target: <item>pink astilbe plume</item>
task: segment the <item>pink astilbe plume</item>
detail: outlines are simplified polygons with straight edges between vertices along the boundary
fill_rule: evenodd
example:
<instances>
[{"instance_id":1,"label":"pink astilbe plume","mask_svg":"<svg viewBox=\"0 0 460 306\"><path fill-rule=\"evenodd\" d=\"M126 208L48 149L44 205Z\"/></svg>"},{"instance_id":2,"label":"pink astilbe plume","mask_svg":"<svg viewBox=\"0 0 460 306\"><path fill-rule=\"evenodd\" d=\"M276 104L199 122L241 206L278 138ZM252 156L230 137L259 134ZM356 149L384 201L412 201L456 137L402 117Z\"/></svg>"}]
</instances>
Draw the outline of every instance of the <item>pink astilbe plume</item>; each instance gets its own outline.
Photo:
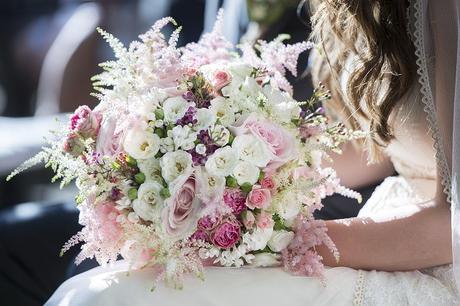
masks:
<instances>
[{"instance_id":1,"label":"pink astilbe plume","mask_svg":"<svg viewBox=\"0 0 460 306\"><path fill-rule=\"evenodd\" d=\"M182 59L184 63L189 67L198 68L203 65L231 59L233 46L222 34L223 18L223 11L220 9L216 21L212 31L203 35L200 40L196 43L193 42L186 45L182 50L183 54Z\"/></svg>"},{"instance_id":2,"label":"pink astilbe plume","mask_svg":"<svg viewBox=\"0 0 460 306\"><path fill-rule=\"evenodd\" d=\"M282 256L285 270L286 270L296 275L307 276L322 276L324 269L324 267L321 261L322 257L314 251L314 247L324 244L333 254L338 261L339 253L335 245L331 239L327 234L327 228L325 222L321 220L310 220L300 215L296 220L293 228L295 233L295 237L287 248L282 251Z\"/></svg>"},{"instance_id":3,"label":"pink astilbe plume","mask_svg":"<svg viewBox=\"0 0 460 306\"><path fill-rule=\"evenodd\" d=\"M119 214L118 210L110 203L97 204L96 208L87 207L95 204L86 202L81 204L80 211L80 223L85 226L80 232L72 237L64 246L61 253L63 253L73 246L81 242L85 243L82 247L80 252L75 261L77 265L85 259L95 257L99 264L105 264L116 260L119 253L124 242L122 238L122 228L117 222L117 218Z\"/></svg>"},{"instance_id":4,"label":"pink astilbe plume","mask_svg":"<svg viewBox=\"0 0 460 306\"><path fill-rule=\"evenodd\" d=\"M161 30L169 23L176 25L175 19L168 17L156 22L149 31L139 36L143 43L132 44L133 51L137 54L138 62L136 69L140 75L144 84L148 87L169 88L174 91L177 86L179 81L183 76L186 70L180 58L181 53L177 46L178 37L181 27L177 28L172 34L168 42Z\"/></svg>"}]
</instances>

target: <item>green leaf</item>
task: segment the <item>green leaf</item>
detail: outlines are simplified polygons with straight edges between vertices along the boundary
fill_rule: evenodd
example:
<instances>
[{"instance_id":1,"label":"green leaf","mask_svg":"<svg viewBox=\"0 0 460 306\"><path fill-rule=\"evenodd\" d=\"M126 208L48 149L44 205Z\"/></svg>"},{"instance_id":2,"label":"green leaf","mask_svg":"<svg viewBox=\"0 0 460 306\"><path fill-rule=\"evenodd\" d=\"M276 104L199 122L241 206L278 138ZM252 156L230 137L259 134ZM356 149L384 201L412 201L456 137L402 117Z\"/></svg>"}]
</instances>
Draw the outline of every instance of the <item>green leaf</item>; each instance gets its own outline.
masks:
<instances>
[{"instance_id":1,"label":"green leaf","mask_svg":"<svg viewBox=\"0 0 460 306\"><path fill-rule=\"evenodd\" d=\"M134 200L137 199L138 193L136 188L132 188L130 189L129 189L128 193L128 197L130 200Z\"/></svg>"},{"instance_id":2,"label":"green leaf","mask_svg":"<svg viewBox=\"0 0 460 306\"><path fill-rule=\"evenodd\" d=\"M242 191L246 193L249 193L252 189L252 184L251 184L247 182L241 185L241 187Z\"/></svg>"},{"instance_id":3,"label":"green leaf","mask_svg":"<svg viewBox=\"0 0 460 306\"><path fill-rule=\"evenodd\" d=\"M265 177L265 173L262 171L260 171L258 179L259 182L263 180Z\"/></svg>"},{"instance_id":4,"label":"green leaf","mask_svg":"<svg viewBox=\"0 0 460 306\"><path fill-rule=\"evenodd\" d=\"M164 118L164 111L161 109L159 108L155 110L155 118L159 120L165 119Z\"/></svg>"},{"instance_id":5,"label":"green leaf","mask_svg":"<svg viewBox=\"0 0 460 306\"><path fill-rule=\"evenodd\" d=\"M132 167L136 167L137 166L137 162L133 157L129 156L127 156L126 159L127 164Z\"/></svg>"},{"instance_id":6,"label":"green leaf","mask_svg":"<svg viewBox=\"0 0 460 306\"><path fill-rule=\"evenodd\" d=\"M233 177L231 176L227 176L226 179L226 186L233 188L239 187L238 186L237 180Z\"/></svg>"},{"instance_id":7,"label":"green leaf","mask_svg":"<svg viewBox=\"0 0 460 306\"><path fill-rule=\"evenodd\" d=\"M160 191L160 195L164 198L169 198L171 196L170 192L168 188L164 188Z\"/></svg>"},{"instance_id":8,"label":"green leaf","mask_svg":"<svg viewBox=\"0 0 460 306\"><path fill-rule=\"evenodd\" d=\"M135 182L139 184L143 184L144 183L146 178L144 173L140 172L138 173L134 176L134 178Z\"/></svg>"},{"instance_id":9,"label":"green leaf","mask_svg":"<svg viewBox=\"0 0 460 306\"><path fill-rule=\"evenodd\" d=\"M154 133L160 137L160 138L164 138L166 136L166 132L165 129L159 128L155 128Z\"/></svg>"}]
</instances>

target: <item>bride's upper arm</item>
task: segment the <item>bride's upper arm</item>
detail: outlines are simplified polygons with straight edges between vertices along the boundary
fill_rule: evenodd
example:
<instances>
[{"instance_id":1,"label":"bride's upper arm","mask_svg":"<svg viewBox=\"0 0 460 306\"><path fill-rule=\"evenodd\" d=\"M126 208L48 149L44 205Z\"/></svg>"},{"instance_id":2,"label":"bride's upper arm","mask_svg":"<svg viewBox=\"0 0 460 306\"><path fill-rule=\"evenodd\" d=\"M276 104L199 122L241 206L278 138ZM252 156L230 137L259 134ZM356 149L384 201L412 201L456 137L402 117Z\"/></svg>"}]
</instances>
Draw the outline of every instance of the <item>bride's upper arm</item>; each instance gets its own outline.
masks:
<instances>
[{"instance_id":1,"label":"bride's upper arm","mask_svg":"<svg viewBox=\"0 0 460 306\"><path fill-rule=\"evenodd\" d=\"M342 184L350 188L357 188L371 185L379 182L394 173L393 165L388 157L384 157L379 163L371 164L368 163L368 156L366 151L360 146L356 146L351 143L346 143L343 147L343 154L332 154L333 162L334 160L333 166L336 171L338 176L341 180Z\"/></svg>"}]
</instances>

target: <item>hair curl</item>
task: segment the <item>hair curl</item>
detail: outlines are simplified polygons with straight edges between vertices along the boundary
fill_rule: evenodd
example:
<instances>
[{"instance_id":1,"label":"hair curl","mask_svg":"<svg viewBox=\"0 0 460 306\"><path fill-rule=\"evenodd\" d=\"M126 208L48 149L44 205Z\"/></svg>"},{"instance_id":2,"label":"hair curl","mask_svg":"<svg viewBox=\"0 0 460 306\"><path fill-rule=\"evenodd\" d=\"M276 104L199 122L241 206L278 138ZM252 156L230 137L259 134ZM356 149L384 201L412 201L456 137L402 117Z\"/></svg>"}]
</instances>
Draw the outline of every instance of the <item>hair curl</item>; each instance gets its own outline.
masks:
<instances>
[{"instance_id":1,"label":"hair curl","mask_svg":"<svg viewBox=\"0 0 460 306\"><path fill-rule=\"evenodd\" d=\"M312 11L312 38L319 43L324 56L317 56L312 71L314 82L322 81L328 85L335 97L332 103L332 107L351 128L360 128L358 121L360 117L370 122L368 142L371 160L377 160L382 149L394 138L393 132L389 123L389 118L397 103L409 90L412 86L416 75L414 47L407 28L407 0L310 0ZM353 66L346 87L346 97L340 89L339 77L346 61L352 55L356 56L358 60Z\"/></svg>"}]
</instances>

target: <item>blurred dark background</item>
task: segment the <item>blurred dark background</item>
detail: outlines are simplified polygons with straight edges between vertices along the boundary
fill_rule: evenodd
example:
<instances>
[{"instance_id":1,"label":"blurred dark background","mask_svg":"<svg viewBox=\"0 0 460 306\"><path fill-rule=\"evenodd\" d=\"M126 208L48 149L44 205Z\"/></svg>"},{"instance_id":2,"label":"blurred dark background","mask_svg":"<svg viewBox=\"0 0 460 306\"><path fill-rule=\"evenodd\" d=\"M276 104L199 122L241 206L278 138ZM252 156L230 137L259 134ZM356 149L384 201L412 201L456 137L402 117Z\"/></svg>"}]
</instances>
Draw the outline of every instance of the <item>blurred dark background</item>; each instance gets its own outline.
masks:
<instances>
[{"instance_id":1,"label":"blurred dark background","mask_svg":"<svg viewBox=\"0 0 460 306\"><path fill-rule=\"evenodd\" d=\"M5 178L16 166L39 151L49 130L56 126L55 119L67 120L66 112L71 112L79 105L95 106L96 100L90 96L91 88L90 77L99 72L97 64L112 57L111 51L94 29L98 26L113 34L126 44L135 39L158 19L165 16L173 16L183 28L179 44L183 45L189 42L198 40L202 33L212 28L218 8L224 7L224 35L235 44L238 40L272 39L282 32L291 34L293 42L306 40L308 36L307 15L304 9L298 10L299 0L108 0L91 1L70 0L1 0L0 5L0 305L42 305L64 279L94 266L94 262L89 261L79 267L75 267L73 260L79 250L77 246L63 257L59 257L60 247L79 229L78 214L73 201L75 187L70 186L61 191L56 184L50 184L51 172L40 168L34 168L6 183ZM303 54L299 63L300 77L291 78L295 88L295 97L301 100L309 96L312 90L310 80L302 74L307 68L308 55ZM319 217L328 219L356 215L358 207L349 211L340 209Z\"/></svg>"}]
</instances>

